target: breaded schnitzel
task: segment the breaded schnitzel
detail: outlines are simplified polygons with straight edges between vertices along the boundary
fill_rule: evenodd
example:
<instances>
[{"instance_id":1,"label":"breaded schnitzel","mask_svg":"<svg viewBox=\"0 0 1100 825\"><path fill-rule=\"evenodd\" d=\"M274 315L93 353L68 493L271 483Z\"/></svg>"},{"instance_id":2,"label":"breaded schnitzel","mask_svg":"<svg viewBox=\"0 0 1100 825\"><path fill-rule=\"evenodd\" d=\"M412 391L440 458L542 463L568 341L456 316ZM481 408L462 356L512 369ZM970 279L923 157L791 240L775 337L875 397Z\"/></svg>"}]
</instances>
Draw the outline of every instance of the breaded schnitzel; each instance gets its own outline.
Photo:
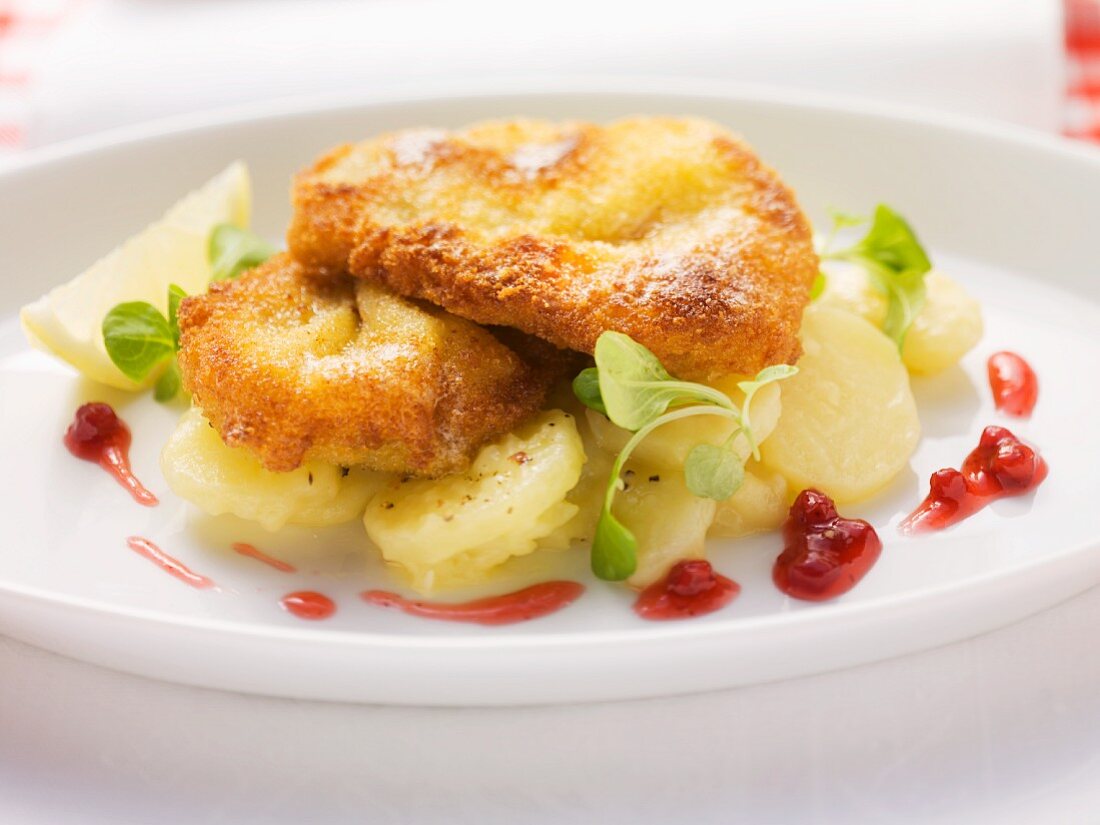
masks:
<instances>
[{"instance_id":1,"label":"breaded schnitzel","mask_svg":"<svg viewBox=\"0 0 1100 825\"><path fill-rule=\"evenodd\" d=\"M309 265L343 270L407 296L424 299L478 323L510 325L563 347L591 353L599 333L610 329L626 333L652 350L672 373L688 379L708 379L794 360L800 352L796 333L818 265L808 224L791 192L748 146L719 126L701 119L647 118L624 119L607 126L522 120L482 123L460 131L404 131L332 150L296 178L293 194L295 215L287 238L293 255Z\"/></svg>"},{"instance_id":2,"label":"breaded schnitzel","mask_svg":"<svg viewBox=\"0 0 1100 825\"><path fill-rule=\"evenodd\" d=\"M207 294L188 298L179 307L180 342L179 361L185 386L227 445L249 448L270 471L289 471L308 458L411 475L435 476L465 469L478 446L516 427L540 410L551 384L567 376L576 356L513 330L488 330L433 307L423 308L379 286L332 273L316 276L284 254L233 281L214 282Z\"/></svg>"}]
</instances>

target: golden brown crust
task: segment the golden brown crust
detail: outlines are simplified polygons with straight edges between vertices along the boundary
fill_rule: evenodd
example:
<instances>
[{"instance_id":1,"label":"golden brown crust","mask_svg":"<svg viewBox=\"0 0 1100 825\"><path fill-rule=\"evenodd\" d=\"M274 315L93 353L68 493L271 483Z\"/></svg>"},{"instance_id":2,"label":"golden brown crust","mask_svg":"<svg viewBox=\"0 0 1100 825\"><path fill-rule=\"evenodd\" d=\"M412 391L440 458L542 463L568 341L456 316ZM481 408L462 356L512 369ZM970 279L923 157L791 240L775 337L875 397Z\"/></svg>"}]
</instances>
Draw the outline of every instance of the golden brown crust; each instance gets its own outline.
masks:
<instances>
[{"instance_id":1,"label":"golden brown crust","mask_svg":"<svg viewBox=\"0 0 1100 825\"><path fill-rule=\"evenodd\" d=\"M247 447L268 469L287 472L308 458L412 475L438 475L463 470L479 446L521 423L539 410L551 385L565 376L576 358L537 339L510 331L502 336L433 307L423 308L380 287L339 274L310 272L283 254L236 280L214 283L207 294L186 299L179 308L181 343L179 361L186 388L228 445Z\"/></svg>"},{"instance_id":2,"label":"golden brown crust","mask_svg":"<svg viewBox=\"0 0 1100 825\"><path fill-rule=\"evenodd\" d=\"M292 254L312 265L349 269L354 275L431 302L479 323L510 325L567 348L591 353L598 335L609 328L624 332L653 350L673 373L692 380L755 372L769 364L794 361L799 353L797 330L818 267L809 225L788 188L739 140L714 123L694 119L636 118L605 126L520 120L480 124L458 132L419 129L335 149L295 179L293 220L288 237Z\"/></svg>"}]
</instances>

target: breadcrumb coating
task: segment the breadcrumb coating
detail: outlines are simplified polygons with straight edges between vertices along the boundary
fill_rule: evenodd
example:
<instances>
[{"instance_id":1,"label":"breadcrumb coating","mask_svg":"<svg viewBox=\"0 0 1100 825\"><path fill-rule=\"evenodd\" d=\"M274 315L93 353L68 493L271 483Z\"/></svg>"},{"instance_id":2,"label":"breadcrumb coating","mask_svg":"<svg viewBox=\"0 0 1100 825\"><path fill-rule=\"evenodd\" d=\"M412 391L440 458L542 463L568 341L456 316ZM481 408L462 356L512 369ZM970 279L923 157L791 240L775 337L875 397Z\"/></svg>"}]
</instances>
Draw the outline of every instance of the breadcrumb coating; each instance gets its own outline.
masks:
<instances>
[{"instance_id":1,"label":"breadcrumb coating","mask_svg":"<svg viewBox=\"0 0 1100 825\"><path fill-rule=\"evenodd\" d=\"M397 296L382 287L340 274L310 271L283 254L234 281L215 282L207 294L186 298L178 309L181 334L179 361L185 387L226 444L251 450L270 471L290 471L307 458L417 476L434 476L464 470L479 446L521 424L539 411L552 384L567 376L577 357L515 330L492 330Z\"/></svg>"},{"instance_id":2,"label":"breadcrumb coating","mask_svg":"<svg viewBox=\"0 0 1100 825\"><path fill-rule=\"evenodd\" d=\"M800 353L797 331L818 266L808 223L791 192L745 143L715 123L692 118L636 117L606 125L518 120L481 123L459 131L425 129L398 132L333 150L295 178L294 218L287 237L293 255L312 266L342 270L410 297L425 300L479 323L512 326L564 348L591 353L599 333L610 329L626 333L653 351L673 374L697 380L752 373L770 364L794 361Z\"/></svg>"}]
</instances>

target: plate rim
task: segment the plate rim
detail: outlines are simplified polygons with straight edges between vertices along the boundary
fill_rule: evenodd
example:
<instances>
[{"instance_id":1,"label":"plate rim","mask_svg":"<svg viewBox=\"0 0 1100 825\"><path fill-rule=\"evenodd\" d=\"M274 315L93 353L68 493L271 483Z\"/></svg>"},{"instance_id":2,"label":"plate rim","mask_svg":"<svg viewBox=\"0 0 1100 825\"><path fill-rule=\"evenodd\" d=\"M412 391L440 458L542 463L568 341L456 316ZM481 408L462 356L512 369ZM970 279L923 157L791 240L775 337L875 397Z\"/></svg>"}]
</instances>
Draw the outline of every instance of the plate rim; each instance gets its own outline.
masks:
<instances>
[{"instance_id":1,"label":"plate rim","mask_svg":"<svg viewBox=\"0 0 1100 825\"><path fill-rule=\"evenodd\" d=\"M912 123L1058 152L1100 167L1100 148L1065 136L1009 122L872 97L804 89L788 86L691 76L643 75L621 76L585 73L555 76L471 77L417 82L381 90L288 95L244 103L220 105L182 114L164 116L73 137L22 151L16 156L0 159L0 178L80 155L152 139L268 120L388 104L496 97L507 95L540 96L624 94L641 96L658 94L740 101L791 108L806 109Z\"/></svg>"},{"instance_id":2,"label":"plate rim","mask_svg":"<svg viewBox=\"0 0 1100 825\"><path fill-rule=\"evenodd\" d=\"M578 633L544 633L531 636L501 636L488 632L465 635L389 634L366 630L331 630L321 627L285 627L257 622L216 619L199 616L182 616L146 608L120 607L102 600L80 597L56 597L44 588L23 586L0 579L0 593L34 601L45 607L63 607L112 618L136 620L205 633L231 633L256 639L319 642L351 647L371 647L432 649L438 647L447 649L552 648L633 644L782 630L785 625L805 623L815 612L812 605L798 610L744 617L728 623L654 622L635 628L607 631L595 630ZM878 612L885 606L904 611L915 603L935 599L951 600L960 596L960 592L992 589L1024 579L1032 569L1051 567L1100 547L1100 537L1040 559L1017 563L994 573L860 602L831 604L827 614L830 621L843 622L859 619L862 612ZM1086 582L1080 590L1094 585Z\"/></svg>"}]
</instances>

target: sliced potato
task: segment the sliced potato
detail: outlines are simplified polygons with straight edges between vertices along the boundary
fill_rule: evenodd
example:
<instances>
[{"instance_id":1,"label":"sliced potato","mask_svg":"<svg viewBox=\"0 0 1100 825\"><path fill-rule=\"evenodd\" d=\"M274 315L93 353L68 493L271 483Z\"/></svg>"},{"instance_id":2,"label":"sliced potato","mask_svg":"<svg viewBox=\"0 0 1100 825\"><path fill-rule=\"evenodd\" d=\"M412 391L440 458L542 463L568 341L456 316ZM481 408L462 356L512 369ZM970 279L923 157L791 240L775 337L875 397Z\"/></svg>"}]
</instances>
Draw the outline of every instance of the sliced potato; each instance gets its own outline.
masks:
<instances>
[{"instance_id":1,"label":"sliced potato","mask_svg":"<svg viewBox=\"0 0 1100 825\"><path fill-rule=\"evenodd\" d=\"M631 586L644 587L659 579L673 564L682 559L704 557L706 533L714 517L717 504L714 500L698 498L688 490L682 473L646 468L642 464L629 463L624 474L626 489L617 494L613 508L614 515L634 534L637 541L637 570L628 581Z\"/></svg>"},{"instance_id":2,"label":"sliced potato","mask_svg":"<svg viewBox=\"0 0 1100 825\"><path fill-rule=\"evenodd\" d=\"M846 310L860 316L878 328L882 328L886 318L888 301L885 295L874 287L867 273L862 267L843 262L828 262L823 268L826 275L826 287L815 304Z\"/></svg>"},{"instance_id":3,"label":"sliced potato","mask_svg":"<svg viewBox=\"0 0 1100 825\"><path fill-rule=\"evenodd\" d=\"M587 459L583 467L579 481L568 493L566 499L577 507L575 514L558 528L538 541L539 550L566 550L575 542L582 542L589 548L602 507L604 495L614 460L613 456L600 449L597 445L582 404L574 403L566 408L573 414Z\"/></svg>"},{"instance_id":4,"label":"sliced potato","mask_svg":"<svg viewBox=\"0 0 1100 825\"><path fill-rule=\"evenodd\" d=\"M277 473L267 470L245 449L227 447L198 409L193 408L185 413L161 454L161 469L172 491L213 516L229 513L260 524L273 532L288 524L326 526L353 520L362 514L369 499L391 477L359 469L346 472L337 465L320 462L307 462L293 472Z\"/></svg>"},{"instance_id":5,"label":"sliced potato","mask_svg":"<svg viewBox=\"0 0 1100 825\"><path fill-rule=\"evenodd\" d=\"M984 332L980 304L956 282L934 270L926 276L926 297L924 307L914 320L905 338L901 357L909 370L916 374L935 374L959 362L964 355L977 344Z\"/></svg>"},{"instance_id":6,"label":"sliced potato","mask_svg":"<svg viewBox=\"0 0 1100 825\"><path fill-rule=\"evenodd\" d=\"M902 360L910 372L917 374L935 374L955 364L980 340L983 330L980 304L956 282L938 270L932 270L925 277L926 294L924 307L917 315L906 335L902 351ZM865 272L859 267L843 264L829 266L825 290L819 299L819 304L853 312L881 329L886 317L887 298L875 289Z\"/></svg>"},{"instance_id":7,"label":"sliced potato","mask_svg":"<svg viewBox=\"0 0 1100 825\"><path fill-rule=\"evenodd\" d=\"M783 413L776 428L761 448L764 465L783 474L794 489L817 487L842 504L867 498L885 486L907 463L919 439L920 425L907 374L893 342L868 322L847 311L814 304L805 311L801 333L804 353L798 364L800 372L783 383Z\"/></svg>"},{"instance_id":8,"label":"sliced potato","mask_svg":"<svg viewBox=\"0 0 1100 825\"><path fill-rule=\"evenodd\" d=\"M718 503L714 520L709 535L724 537L740 537L778 528L786 519L789 507L787 482L783 475L751 461L746 470L743 484L731 498Z\"/></svg>"},{"instance_id":9,"label":"sliced potato","mask_svg":"<svg viewBox=\"0 0 1100 825\"><path fill-rule=\"evenodd\" d=\"M512 557L535 551L538 541L571 519L579 508L565 499L580 478L586 455L573 417L557 409L541 414L535 421L483 448L467 472L432 480L413 480L388 484L369 502L364 519L365 529L386 560L402 566L412 577L412 586L423 592L478 580L492 568Z\"/></svg>"},{"instance_id":10,"label":"sliced potato","mask_svg":"<svg viewBox=\"0 0 1100 825\"><path fill-rule=\"evenodd\" d=\"M699 443L723 444L736 427L730 420L716 416L694 416L663 425L647 436L631 455L639 463L656 469L681 470L687 455ZM760 443L770 435L779 420L781 407L781 384L774 383L762 387L754 396L749 410L752 431ZM587 417L597 444L606 452L616 456L632 435L595 411L587 410ZM726 393L738 405L743 402L744 395L737 387L737 382L744 377L730 377L714 383L714 387ZM751 451L747 439L740 434L733 444L744 460L748 458Z\"/></svg>"}]
</instances>

